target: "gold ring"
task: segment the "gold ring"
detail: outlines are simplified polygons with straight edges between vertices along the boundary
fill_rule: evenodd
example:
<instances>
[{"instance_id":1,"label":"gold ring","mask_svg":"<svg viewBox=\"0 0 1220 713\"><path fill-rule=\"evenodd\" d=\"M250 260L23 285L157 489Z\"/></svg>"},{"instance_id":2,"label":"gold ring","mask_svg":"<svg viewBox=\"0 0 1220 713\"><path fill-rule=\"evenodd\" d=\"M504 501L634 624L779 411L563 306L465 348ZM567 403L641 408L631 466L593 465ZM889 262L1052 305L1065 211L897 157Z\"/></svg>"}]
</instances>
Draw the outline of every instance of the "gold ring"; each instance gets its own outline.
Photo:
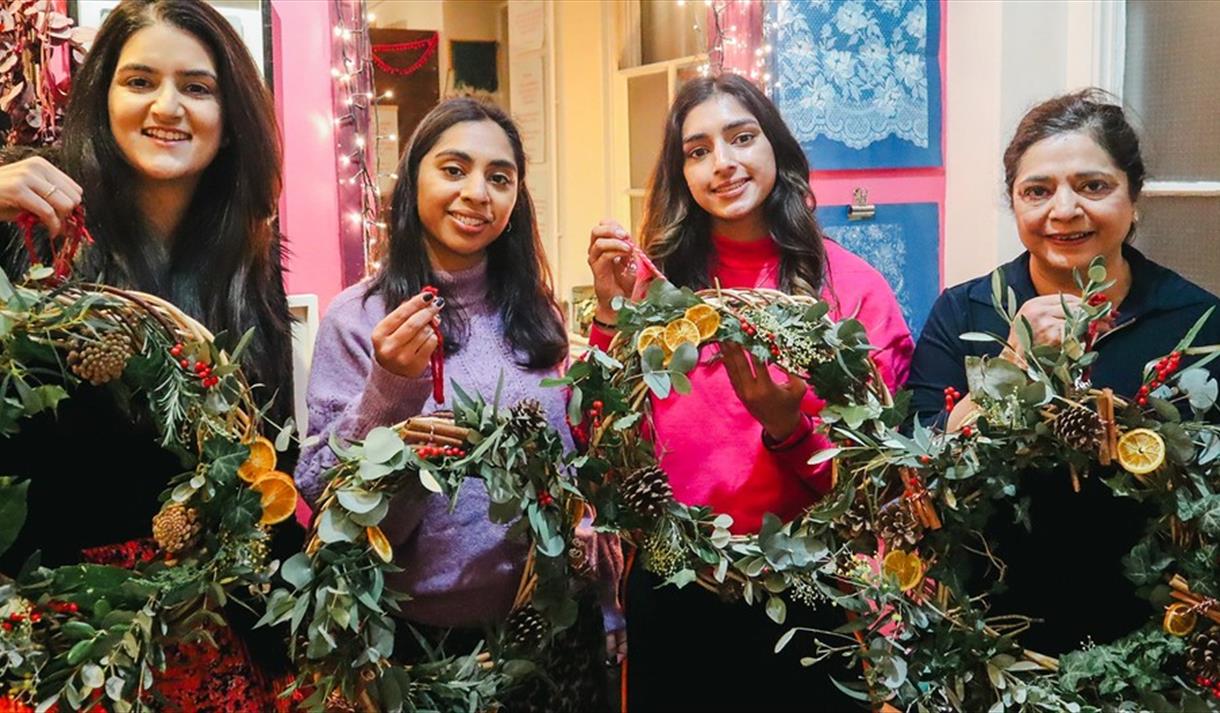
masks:
<instances>
[{"instance_id":1,"label":"gold ring","mask_svg":"<svg viewBox=\"0 0 1220 713\"><path fill-rule=\"evenodd\" d=\"M55 192L59 190L58 186L53 185L50 191L49 191L42 196L45 199L49 199Z\"/></svg>"}]
</instances>

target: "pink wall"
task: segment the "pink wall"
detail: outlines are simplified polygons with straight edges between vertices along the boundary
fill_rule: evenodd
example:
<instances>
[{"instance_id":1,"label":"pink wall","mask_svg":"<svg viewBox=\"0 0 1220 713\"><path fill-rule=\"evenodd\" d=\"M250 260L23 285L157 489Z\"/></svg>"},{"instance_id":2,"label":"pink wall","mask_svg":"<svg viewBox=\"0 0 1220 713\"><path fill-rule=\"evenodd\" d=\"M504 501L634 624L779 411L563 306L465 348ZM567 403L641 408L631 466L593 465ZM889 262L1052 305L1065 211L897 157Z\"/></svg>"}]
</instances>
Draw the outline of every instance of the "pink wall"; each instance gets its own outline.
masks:
<instances>
[{"instance_id":1,"label":"pink wall","mask_svg":"<svg viewBox=\"0 0 1220 713\"><path fill-rule=\"evenodd\" d=\"M324 314L330 301L342 288L342 257L340 253L339 222L331 68L333 37L329 2L321 0L271 0L276 108L284 142L284 187L280 210L280 227L287 239L287 289L289 293L315 293L318 297L320 311Z\"/></svg>"}]
</instances>

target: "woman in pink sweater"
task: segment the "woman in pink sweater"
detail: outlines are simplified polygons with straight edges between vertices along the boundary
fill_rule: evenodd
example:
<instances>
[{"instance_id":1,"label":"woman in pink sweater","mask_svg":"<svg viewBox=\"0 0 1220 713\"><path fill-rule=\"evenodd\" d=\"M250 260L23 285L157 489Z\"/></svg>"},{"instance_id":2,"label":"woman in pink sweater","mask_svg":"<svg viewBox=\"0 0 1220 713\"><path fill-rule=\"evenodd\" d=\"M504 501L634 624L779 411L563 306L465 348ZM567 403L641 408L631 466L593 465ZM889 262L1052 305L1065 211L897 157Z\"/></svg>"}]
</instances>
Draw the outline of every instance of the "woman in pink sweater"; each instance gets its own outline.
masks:
<instances>
[{"instance_id":1,"label":"woman in pink sweater","mask_svg":"<svg viewBox=\"0 0 1220 713\"><path fill-rule=\"evenodd\" d=\"M794 294L815 294L830 303L832 319L855 318L865 324L882 377L892 390L904 383L914 346L894 295L882 276L861 259L823 237L814 214L807 159L773 104L749 80L730 74L686 83L671 108L648 196L643 242L654 263L675 285L691 287L775 288ZM734 533L756 533L766 512L791 520L830 488L828 468L807 463L827 442L815 432L822 403L802 379L761 364L737 345L704 345L692 377L692 394L652 400L656 450L678 500L732 515ZM799 621L795 606L783 628L771 624L761 612L721 601L699 588L657 588L658 579L636 567L628 579L628 708L632 711L673 710L824 710L850 707L821 668L802 669L796 659L811 653L791 644L783 657L771 654L776 639L791 625L833 628L844 621L829 605ZM613 336L615 317L611 299L631 293L637 279L629 234L614 221L604 221L592 230L589 254L599 304L591 341L604 348ZM733 683L707 683L706 675L731 670Z\"/></svg>"}]
</instances>

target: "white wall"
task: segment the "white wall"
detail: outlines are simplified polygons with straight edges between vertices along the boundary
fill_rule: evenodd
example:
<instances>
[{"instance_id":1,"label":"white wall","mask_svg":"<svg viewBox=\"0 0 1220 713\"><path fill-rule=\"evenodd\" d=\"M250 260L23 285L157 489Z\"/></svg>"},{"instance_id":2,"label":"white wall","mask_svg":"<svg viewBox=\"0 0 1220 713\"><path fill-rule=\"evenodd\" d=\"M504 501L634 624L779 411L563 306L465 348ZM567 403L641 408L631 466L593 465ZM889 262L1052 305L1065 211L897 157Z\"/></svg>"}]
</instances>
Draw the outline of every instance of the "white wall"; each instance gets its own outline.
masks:
<instances>
[{"instance_id":1,"label":"white wall","mask_svg":"<svg viewBox=\"0 0 1220 713\"><path fill-rule=\"evenodd\" d=\"M1108 84L1103 58L1113 41L1114 25L1105 22L1121 0L949 0L947 13L946 236L946 287L983 274L1022 251L1004 193L1002 154L1020 117L1033 105L1055 95L1097 83Z\"/></svg>"}]
</instances>

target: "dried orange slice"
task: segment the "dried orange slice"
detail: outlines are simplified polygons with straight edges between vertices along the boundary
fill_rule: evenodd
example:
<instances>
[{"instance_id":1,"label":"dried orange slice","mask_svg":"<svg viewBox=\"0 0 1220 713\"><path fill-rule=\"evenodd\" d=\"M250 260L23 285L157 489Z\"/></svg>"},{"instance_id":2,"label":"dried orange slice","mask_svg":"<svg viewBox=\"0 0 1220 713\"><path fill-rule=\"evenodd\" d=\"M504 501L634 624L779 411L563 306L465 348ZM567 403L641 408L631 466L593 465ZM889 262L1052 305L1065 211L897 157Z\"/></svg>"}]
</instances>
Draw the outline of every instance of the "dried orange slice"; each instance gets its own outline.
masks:
<instances>
[{"instance_id":1,"label":"dried orange slice","mask_svg":"<svg viewBox=\"0 0 1220 713\"><path fill-rule=\"evenodd\" d=\"M392 547L385 535L377 526L366 527L366 536L370 546L382 561L389 563L393 556Z\"/></svg>"},{"instance_id":2,"label":"dried orange slice","mask_svg":"<svg viewBox=\"0 0 1220 713\"><path fill-rule=\"evenodd\" d=\"M276 451L271 441L259 435L252 441L246 443L250 451L247 460L240 465L237 472L242 480L253 483L262 474L275 468L277 462Z\"/></svg>"},{"instance_id":3,"label":"dried orange slice","mask_svg":"<svg viewBox=\"0 0 1220 713\"><path fill-rule=\"evenodd\" d=\"M1142 475L1150 473L1160 467L1164 462L1166 450L1165 444L1161 436L1157 433L1148 429L1140 428L1126 432L1119 440L1117 446L1117 457L1121 466L1130 473L1137 475Z\"/></svg>"},{"instance_id":4,"label":"dried orange slice","mask_svg":"<svg viewBox=\"0 0 1220 713\"><path fill-rule=\"evenodd\" d=\"M294 513L297 505L298 493L291 476L285 473L277 471L270 471L263 474L251 485L251 489L260 494L263 513L260 523L266 525L274 524L284 521Z\"/></svg>"},{"instance_id":5,"label":"dried orange slice","mask_svg":"<svg viewBox=\"0 0 1220 713\"><path fill-rule=\"evenodd\" d=\"M1179 602L1168 605L1166 609L1163 620L1163 628L1165 632L1178 637L1185 637L1193 631L1197 622L1197 615L1186 604Z\"/></svg>"},{"instance_id":6,"label":"dried orange slice","mask_svg":"<svg viewBox=\"0 0 1220 713\"><path fill-rule=\"evenodd\" d=\"M684 314L685 318L695 324L699 332L700 340L708 340L716 334L721 324L721 318L718 312L711 306L707 304L698 304L687 309Z\"/></svg>"},{"instance_id":7,"label":"dried orange slice","mask_svg":"<svg viewBox=\"0 0 1220 713\"><path fill-rule=\"evenodd\" d=\"M649 346L657 345L665 349L661 339L665 328L656 325L647 327L640 331L637 337L636 348L638 354L642 355Z\"/></svg>"},{"instance_id":8,"label":"dried orange slice","mask_svg":"<svg viewBox=\"0 0 1220 713\"><path fill-rule=\"evenodd\" d=\"M683 344L689 342L697 346L700 341L700 332L695 323L685 318L679 318L665 326L661 341L669 351L675 351Z\"/></svg>"},{"instance_id":9,"label":"dried orange slice","mask_svg":"<svg viewBox=\"0 0 1220 713\"><path fill-rule=\"evenodd\" d=\"M925 566L918 554L896 549L888 553L885 557L882 564L883 571L897 579L900 590L904 592L912 590L924 580Z\"/></svg>"}]
</instances>

